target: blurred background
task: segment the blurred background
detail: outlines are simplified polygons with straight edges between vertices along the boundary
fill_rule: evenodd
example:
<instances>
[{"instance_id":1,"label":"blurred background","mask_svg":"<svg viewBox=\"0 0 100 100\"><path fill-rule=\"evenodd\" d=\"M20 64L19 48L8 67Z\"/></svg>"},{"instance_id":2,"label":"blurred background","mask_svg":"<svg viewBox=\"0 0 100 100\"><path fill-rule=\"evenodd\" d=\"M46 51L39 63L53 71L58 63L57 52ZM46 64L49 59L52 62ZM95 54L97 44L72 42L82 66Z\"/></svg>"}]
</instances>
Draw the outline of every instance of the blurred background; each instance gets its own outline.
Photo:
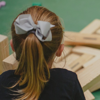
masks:
<instances>
[{"instance_id":1,"label":"blurred background","mask_svg":"<svg viewBox=\"0 0 100 100\"><path fill-rule=\"evenodd\" d=\"M4 0L6 3L6 5L2 7L0 7L0 34L2 34L8 36L10 43L11 35L11 29L10 31L11 25L16 16L23 11L34 4L35 3L39 4L39 2L43 6L54 12L61 18L63 26L64 26L65 30L70 31L78 32L80 31L91 22L95 19L100 19L100 0ZM95 92L92 92L96 99L94 100L100 100L100 90L99 90ZM10 46L9 44L10 54L12 54L12 52Z\"/></svg>"}]
</instances>

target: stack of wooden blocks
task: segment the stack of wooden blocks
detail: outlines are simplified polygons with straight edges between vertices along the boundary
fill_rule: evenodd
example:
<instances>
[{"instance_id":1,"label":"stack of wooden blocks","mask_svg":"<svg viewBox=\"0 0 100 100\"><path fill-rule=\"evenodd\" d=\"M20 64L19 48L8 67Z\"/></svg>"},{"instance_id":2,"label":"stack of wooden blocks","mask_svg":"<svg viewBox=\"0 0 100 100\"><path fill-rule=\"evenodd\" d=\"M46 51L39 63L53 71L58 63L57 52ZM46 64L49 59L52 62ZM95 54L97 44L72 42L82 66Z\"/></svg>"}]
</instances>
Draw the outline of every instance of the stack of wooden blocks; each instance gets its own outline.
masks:
<instances>
[{"instance_id":1,"label":"stack of wooden blocks","mask_svg":"<svg viewBox=\"0 0 100 100\"><path fill-rule=\"evenodd\" d=\"M87 100L93 100L96 98L92 95L91 91L92 92L96 90L100 89L100 49L99 51L100 45L100 20L96 19L81 31L79 33L77 32L65 32L64 35L64 42L65 46L64 51L62 54L62 56L56 59L55 60L55 61L52 68L64 68L71 71L75 72L77 75L84 92L86 99ZM7 40L7 37L3 39L1 35L0 36L0 71L3 72L9 70L15 70L17 68L18 64L18 63L15 58L13 54L9 56L8 57L9 53L7 52L9 52ZM73 46L68 46L68 45L72 45Z\"/></svg>"}]
</instances>

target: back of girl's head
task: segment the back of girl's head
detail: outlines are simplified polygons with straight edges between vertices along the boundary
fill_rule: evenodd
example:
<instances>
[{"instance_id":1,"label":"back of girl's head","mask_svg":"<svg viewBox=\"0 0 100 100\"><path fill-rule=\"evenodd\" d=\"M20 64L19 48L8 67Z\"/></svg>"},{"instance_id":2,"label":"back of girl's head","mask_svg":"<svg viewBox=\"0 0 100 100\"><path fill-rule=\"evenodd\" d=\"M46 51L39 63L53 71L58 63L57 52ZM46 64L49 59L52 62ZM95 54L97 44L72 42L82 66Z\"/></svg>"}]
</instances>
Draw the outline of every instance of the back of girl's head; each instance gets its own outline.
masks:
<instances>
[{"instance_id":1,"label":"back of girl's head","mask_svg":"<svg viewBox=\"0 0 100 100\"><path fill-rule=\"evenodd\" d=\"M46 82L49 80L50 76L48 64L50 62L58 48L62 40L63 34L63 29L58 16L54 13L43 7L36 6L32 7L31 7L19 14L17 17L22 14L29 14L31 15L33 20L36 25L37 23L37 21L42 21L51 22L49 23L56 26L50 29L52 34L52 41L47 42L43 42L39 41L39 39L32 33L28 34L30 35L25 34L19 35L20 34L16 34L14 23L16 19L14 21L12 24L12 29L11 27L12 32L12 36L13 44L16 55L16 60L20 61L17 69L15 72L16 75L22 75L17 83L18 84L21 86L25 84L27 84L26 87L16 92L23 94L18 98L23 99L31 99L33 100L34 98L37 99L39 98L39 96L43 90Z\"/></svg>"}]
</instances>

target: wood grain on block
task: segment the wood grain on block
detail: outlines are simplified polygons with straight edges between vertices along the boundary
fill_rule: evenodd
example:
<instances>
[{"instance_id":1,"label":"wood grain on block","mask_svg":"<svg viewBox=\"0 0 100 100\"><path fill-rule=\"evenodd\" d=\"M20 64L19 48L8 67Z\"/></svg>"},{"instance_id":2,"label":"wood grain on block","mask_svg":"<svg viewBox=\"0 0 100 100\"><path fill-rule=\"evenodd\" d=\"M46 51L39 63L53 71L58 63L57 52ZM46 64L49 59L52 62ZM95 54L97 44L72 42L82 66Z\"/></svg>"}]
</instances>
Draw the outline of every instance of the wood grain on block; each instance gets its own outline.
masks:
<instances>
[{"instance_id":1,"label":"wood grain on block","mask_svg":"<svg viewBox=\"0 0 100 100\"><path fill-rule=\"evenodd\" d=\"M75 46L72 50L72 52L79 53L84 53L97 56L100 55L100 50L98 49L93 48L84 46Z\"/></svg>"},{"instance_id":2,"label":"wood grain on block","mask_svg":"<svg viewBox=\"0 0 100 100\"><path fill-rule=\"evenodd\" d=\"M67 46L71 45L72 46L88 46L88 47L100 49L100 45L90 45L78 44L77 42L77 44L73 42L73 43L66 42L65 46L66 45Z\"/></svg>"},{"instance_id":3,"label":"wood grain on block","mask_svg":"<svg viewBox=\"0 0 100 100\"><path fill-rule=\"evenodd\" d=\"M85 33L89 34L93 34L96 30L100 28L100 20L98 19L96 19L88 25L83 29L79 32L82 34L87 34Z\"/></svg>"},{"instance_id":4,"label":"wood grain on block","mask_svg":"<svg viewBox=\"0 0 100 100\"><path fill-rule=\"evenodd\" d=\"M78 76L78 78L83 89L83 91L85 91L93 86L100 81L100 59L98 60L94 63L91 65L87 67L82 69L82 71L77 71L76 73Z\"/></svg>"},{"instance_id":5,"label":"wood grain on block","mask_svg":"<svg viewBox=\"0 0 100 100\"><path fill-rule=\"evenodd\" d=\"M52 68L61 68L66 69L71 71L71 69L67 64L67 62L66 62L60 61L62 62L54 63L56 62L53 63Z\"/></svg>"},{"instance_id":6,"label":"wood grain on block","mask_svg":"<svg viewBox=\"0 0 100 100\"><path fill-rule=\"evenodd\" d=\"M62 60L72 52L72 47L65 46L61 56L60 57L56 57L55 60L57 62L61 61Z\"/></svg>"},{"instance_id":7,"label":"wood grain on block","mask_svg":"<svg viewBox=\"0 0 100 100\"><path fill-rule=\"evenodd\" d=\"M0 35L0 74L1 74L3 70L2 65L2 60L9 56L9 48L8 41L8 37L3 35Z\"/></svg>"},{"instance_id":8,"label":"wood grain on block","mask_svg":"<svg viewBox=\"0 0 100 100\"><path fill-rule=\"evenodd\" d=\"M94 100L95 98L89 90L85 91L84 93L86 100Z\"/></svg>"},{"instance_id":9,"label":"wood grain on block","mask_svg":"<svg viewBox=\"0 0 100 100\"><path fill-rule=\"evenodd\" d=\"M4 59L2 63L3 65L3 72L9 70L13 70L17 69L18 65L18 63L15 58L13 54L11 54L11 55Z\"/></svg>"},{"instance_id":10,"label":"wood grain on block","mask_svg":"<svg viewBox=\"0 0 100 100\"><path fill-rule=\"evenodd\" d=\"M99 89L100 89L100 81L96 83L88 89L91 90L89 91L93 92ZM84 68L79 69L81 70L76 71L77 74L80 73L86 69L87 68L82 67Z\"/></svg>"},{"instance_id":11,"label":"wood grain on block","mask_svg":"<svg viewBox=\"0 0 100 100\"><path fill-rule=\"evenodd\" d=\"M91 65L96 62L96 61L100 59L100 55L98 56L93 57L90 61L89 61L84 64L83 63L83 67L87 67Z\"/></svg>"},{"instance_id":12,"label":"wood grain on block","mask_svg":"<svg viewBox=\"0 0 100 100\"><path fill-rule=\"evenodd\" d=\"M83 67L81 68L80 69L76 71L76 74L80 73L86 69Z\"/></svg>"},{"instance_id":13,"label":"wood grain on block","mask_svg":"<svg viewBox=\"0 0 100 100\"><path fill-rule=\"evenodd\" d=\"M64 40L64 44L66 45L70 44L77 45L95 45L100 46L100 36L99 35L91 34L92 35L88 34L80 34L76 32L71 32L67 31L63 34L65 35Z\"/></svg>"},{"instance_id":14,"label":"wood grain on block","mask_svg":"<svg viewBox=\"0 0 100 100\"><path fill-rule=\"evenodd\" d=\"M100 27L96 32L96 34L100 35Z\"/></svg>"},{"instance_id":15,"label":"wood grain on block","mask_svg":"<svg viewBox=\"0 0 100 100\"><path fill-rule=\"evenodd\" d=\"M88 89L92 92L93 92L99 89L100 89L100 81L98 82L90 88Z\"/></svg>"},{"instance_id":16,"label":"wood grain on block","mask_svg":"<svg viewBox=\"0 0 100 100\"><path fill-rule=\"evenodd\" d=\"M68 66L82 55L79 54L73 53L69 54L63 61L66 61Z\"/></svg>"},{"instance_id":17,"label":"wood grain on block","mask_svg":"<svg viewBox=\"0 0 100 100\"><path fill-rule=\"evenodd\" d=\"M93 55L88 54L84 54L81 56L69 65L69 66L72 70L73 71L75 72L76 71L82 67L84 63L85 63L94 57L93 56Z\"/></svg>"}]
</instances>

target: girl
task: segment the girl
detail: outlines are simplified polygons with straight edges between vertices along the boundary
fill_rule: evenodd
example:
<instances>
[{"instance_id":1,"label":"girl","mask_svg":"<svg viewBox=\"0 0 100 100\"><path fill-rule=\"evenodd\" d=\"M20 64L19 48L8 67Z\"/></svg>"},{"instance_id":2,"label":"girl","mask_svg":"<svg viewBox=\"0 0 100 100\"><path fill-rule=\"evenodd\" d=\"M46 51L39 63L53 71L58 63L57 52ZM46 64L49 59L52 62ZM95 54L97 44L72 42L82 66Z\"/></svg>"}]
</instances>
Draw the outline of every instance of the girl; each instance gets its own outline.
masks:
<instances>
[{"instance_id":1,"label":"girl","mask_svg":"<svg viewBox=\"0 0 100 100\"><path fill-rule=\"evenodd\" d=\"M1 75L0 76L0 100L85 100L83 93L76 74L67 70L63 69L55 68L56 69L51 69L55 56L60 56L64 48L64 44L61 44L64 32L60 21L58 16L54 13L43 7L34 6L29 8L23 12L19 14L15 20L13 21L11 29L12 33L12 39L10 42L12 49L16 54L16 60L19 61L18 68L15 70L10 70L5 72Z\"/></svg>"}]
</instances>

